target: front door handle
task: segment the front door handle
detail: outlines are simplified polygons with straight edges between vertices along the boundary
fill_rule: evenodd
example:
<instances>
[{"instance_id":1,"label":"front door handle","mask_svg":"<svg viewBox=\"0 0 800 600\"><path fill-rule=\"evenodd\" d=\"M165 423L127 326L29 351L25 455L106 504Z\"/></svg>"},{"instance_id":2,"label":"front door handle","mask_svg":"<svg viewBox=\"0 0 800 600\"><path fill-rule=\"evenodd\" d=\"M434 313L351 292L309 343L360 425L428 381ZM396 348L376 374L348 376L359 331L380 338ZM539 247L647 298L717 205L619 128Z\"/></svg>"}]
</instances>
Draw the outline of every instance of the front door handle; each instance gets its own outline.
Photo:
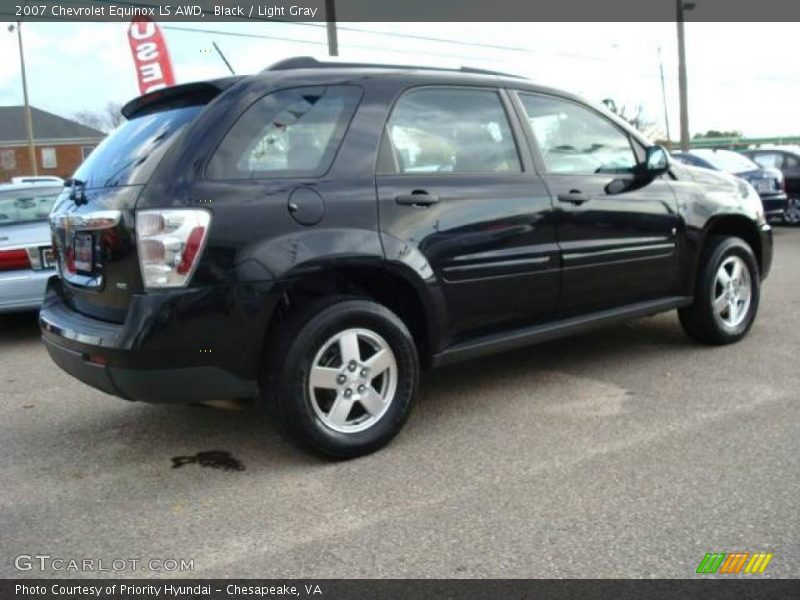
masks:
<instances>
[{"instance_id":1,"label":"front door handle","mask_svg":"<svg viewBox=\"0 0 800 600\"><path fill-rule=\"evenodd\" d=\"M575 205L580 205L590 200L590 195L585 194L578 190L571 190L567 193L559 194L557 199L561 202L569 203Z\"/></svg>"},{"instance_id":2,"label":"front door handle","mask_svg":"<svg viewBox=\"0 0 800 600\"><path fill-rule=\"evenodd\" d=\"M422 190L415 190L410 194L402 194L395 197L395 201L398 205L422 207L427 207L439 202L439 196L429 194Z\"/></svg>"}]
</instances>

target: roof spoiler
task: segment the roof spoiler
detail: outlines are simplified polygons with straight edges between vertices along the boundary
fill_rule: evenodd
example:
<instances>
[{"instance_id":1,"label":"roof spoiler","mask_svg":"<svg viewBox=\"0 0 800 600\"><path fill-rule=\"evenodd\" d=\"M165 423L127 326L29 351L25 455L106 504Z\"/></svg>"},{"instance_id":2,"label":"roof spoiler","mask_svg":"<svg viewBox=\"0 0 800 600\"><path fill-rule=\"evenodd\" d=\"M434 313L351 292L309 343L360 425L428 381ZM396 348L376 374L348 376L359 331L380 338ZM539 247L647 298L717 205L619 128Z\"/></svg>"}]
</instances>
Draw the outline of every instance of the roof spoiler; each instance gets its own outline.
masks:
<instances>
[{"instance_id":1,"label":"roof spoiler","mask_svg":"<svg viewBox=\"0 0 800 600\"><path fill-rule=\"evenodd\" d=\"M325 69L348 68L414 70L454 72L510 77L524 80L522 76L496 71L467 67L454 68L393 64L371 63L320 61L313 57L307 56L299 56L285 59L277 62L264 69L261 73L294 69Z\"/></svg>"},{"instance_id":2,"label":"roof spoiler","mask_svg":"<svg viewBox=\"0 0 800 600\"><path fill-rule=\"evenodd\" d=\"M124 105L121 110L122 114L128 119L160 109L164 105L178 104L183 105L194 104L209 101L223 91L239 81L244 77L237 76L205 81L195 82L162 88L135 98Z\"/></svg>"}]
</instances>

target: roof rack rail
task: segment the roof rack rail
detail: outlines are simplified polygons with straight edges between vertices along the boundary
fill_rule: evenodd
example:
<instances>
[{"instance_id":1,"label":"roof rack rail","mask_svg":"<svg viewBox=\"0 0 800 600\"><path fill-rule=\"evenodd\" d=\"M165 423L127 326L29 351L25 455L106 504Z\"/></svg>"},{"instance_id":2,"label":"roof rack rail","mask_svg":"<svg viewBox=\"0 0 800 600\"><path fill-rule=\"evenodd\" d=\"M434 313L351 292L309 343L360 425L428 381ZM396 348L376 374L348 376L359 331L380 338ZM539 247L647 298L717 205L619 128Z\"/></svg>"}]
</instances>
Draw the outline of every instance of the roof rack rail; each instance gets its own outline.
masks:
<instances>
[{"instance_id":1,"label":"roof rack rail","mask_svg":"<svg viewBox=\"0 0 800 600\"><path fill-rule=\"evenodd\" d=\"M459 68L436 67L415 65L347 62L324 62L309 56L299 56L281 60L271 65L261 72L266 72L296 69L355 68L368 68L405 70L409 69L467 73L509 77L525 79L521 76L502 72L463 66Z\"/></svg>"}]
</instances>

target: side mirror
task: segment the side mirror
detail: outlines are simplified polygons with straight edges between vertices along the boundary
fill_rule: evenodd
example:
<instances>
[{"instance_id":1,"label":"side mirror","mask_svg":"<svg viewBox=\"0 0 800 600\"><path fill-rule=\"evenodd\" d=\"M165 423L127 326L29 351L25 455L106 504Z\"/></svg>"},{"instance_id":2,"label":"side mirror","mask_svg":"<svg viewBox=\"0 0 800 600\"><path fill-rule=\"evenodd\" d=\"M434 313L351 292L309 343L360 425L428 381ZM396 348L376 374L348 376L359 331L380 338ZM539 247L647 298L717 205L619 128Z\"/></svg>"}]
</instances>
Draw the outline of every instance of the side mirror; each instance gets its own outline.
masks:
<instances>
[{"instance_id":1,"label":"side mirror","mask_svg":"<svg viewBox=\"0 0 800 600\"><path fill-rule=\"evenodd\" d=\"M645 186L659 176L667 172L669 168L669 153L661 146L650 146L645 151L644 162L637 164L633 171L633 176L623 177L619 177L610 181L605 188L605 192L610 195L619 194L633 191Z\"/></svg>"},{"instance_id":2,"label":"side mirror","mask_svg":"<svg viewBox=\"0 0 800 600\"><path fill-rule=\"evenodd\" d=\"M668 151L660 145L647 147L644 165L647 175L653 178L662 174L668 170L669 166Z\"/></svg>"},{"instance_id":3,"label":"side mirror","mask_svg":"<svg viewBox=\"0 0 800 600\"><path fill-rule=\"evenodd\" d=\"M634 168L632 176L622 177L615 178L605 186L605 192L609 195L613 195L635 190L645 186L664 173L669 169L670 162L667 150L661 146L655 145L647 148L644 162L639 164Z\"/></svg>"}]
</instances>

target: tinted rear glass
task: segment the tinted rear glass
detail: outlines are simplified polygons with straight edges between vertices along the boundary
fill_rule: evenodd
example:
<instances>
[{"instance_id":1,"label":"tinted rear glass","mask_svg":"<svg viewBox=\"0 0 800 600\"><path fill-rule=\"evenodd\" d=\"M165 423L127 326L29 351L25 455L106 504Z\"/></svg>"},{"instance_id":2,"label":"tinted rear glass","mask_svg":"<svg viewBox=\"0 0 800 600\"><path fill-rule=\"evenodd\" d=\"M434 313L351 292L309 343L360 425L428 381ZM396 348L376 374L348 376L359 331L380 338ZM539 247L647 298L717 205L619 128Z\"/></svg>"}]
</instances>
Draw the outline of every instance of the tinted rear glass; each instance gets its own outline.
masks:
<instances>
[{"instance_id":1,"label":"tinted rear glass","mask_svg":"<svg viewBox=\"0 0 800 600\"><path fill-rule=\"evenodd\" d=\"M254 179L267 177L320 174L328 169L361 97L361 89L356 86L312 86L282 90L269 94L249 107L228 132L209 163L207 173L210 179Z\"/></svg>"},{"instance_id":2,"label":"tinted rear glass","mask_svg":"<svg viewBox=\"0 0 800 600\"><path fill-rule=\"evenodd\" d=\"M10 225L28 222L47 220L52 206L56 198L62 190L62 186L54 187L32 186L30 188L4 191L0 191L0 226Z\"/></svg>"},{"instance_id":3,"label":"tinted rear glass","mask_svg":"<svg viewBox=\"0 0 800 600\"><path fill-rule=\"evenodd\" d=\"M192 121L202 109L202 106L190 106L153 113L131 119L112 132L89 156L76 171L74 177L85 183L87 187L112 187L147 183L153 171L176 135Z\"/></svg>"}]
</instances>

